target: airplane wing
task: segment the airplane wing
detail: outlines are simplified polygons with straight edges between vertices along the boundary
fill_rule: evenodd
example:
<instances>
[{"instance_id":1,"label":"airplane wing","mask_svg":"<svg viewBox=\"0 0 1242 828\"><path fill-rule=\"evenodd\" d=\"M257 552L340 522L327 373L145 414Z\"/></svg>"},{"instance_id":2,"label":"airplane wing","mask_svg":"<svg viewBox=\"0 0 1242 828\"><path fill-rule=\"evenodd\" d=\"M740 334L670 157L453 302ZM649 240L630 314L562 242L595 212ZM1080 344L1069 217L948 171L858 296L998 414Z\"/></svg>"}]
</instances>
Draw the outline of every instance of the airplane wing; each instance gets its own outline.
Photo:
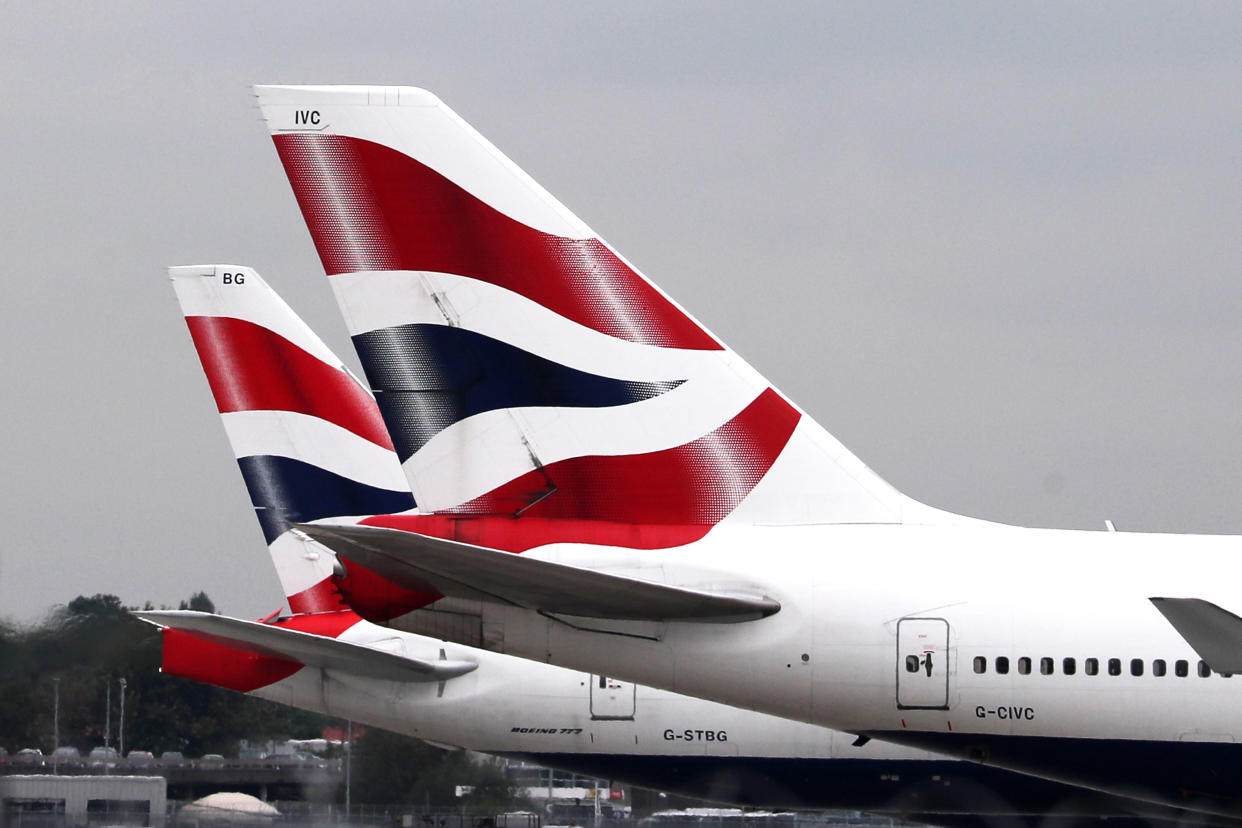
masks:
<instances>
[{"instance_id":1,"label":"airplane wing","mask_svg":"<svg viewBox=\"0 0 1242 828\"><path fill-rule=\"evenodd\" d=\"M335 669L370 678L409 682L433 682L444 681L472 671L479 666L472 662L448 660L425 660L410 658L364 645L262 623L199 612L169 610L165 611L134 611L134 615L150 623L186 632L229 647L266 656L291 660L311 667Z\"/></svg>"},{"instance_id":2,"label":"airplane wing","mask_svg":"<svg viewBox=\"0 0 1242 828\"><path fill-rule=\"evenodd\" d=\"M1225 674L1242 673L1242 618L1208 601L1194 598L1151 597L1151 601L1177 631L1206 663L1216 672Z\"/></svg>"},{"instance_id":3,"label":"airplane wing","mask_svg":"<svg viewBox=\"0 0 1242 828\"><path fill-rule=\"evenodd\" d=\"M333 551L404 587L434 590L445 596L498 601L544 612L594 618L653 621L738 622L763 618L778 611L781 605L770 597L732 592L717 592L674 586L547 561L459 542L379 527L301 524L297 527Z\"/></svg>"}]
</instances>

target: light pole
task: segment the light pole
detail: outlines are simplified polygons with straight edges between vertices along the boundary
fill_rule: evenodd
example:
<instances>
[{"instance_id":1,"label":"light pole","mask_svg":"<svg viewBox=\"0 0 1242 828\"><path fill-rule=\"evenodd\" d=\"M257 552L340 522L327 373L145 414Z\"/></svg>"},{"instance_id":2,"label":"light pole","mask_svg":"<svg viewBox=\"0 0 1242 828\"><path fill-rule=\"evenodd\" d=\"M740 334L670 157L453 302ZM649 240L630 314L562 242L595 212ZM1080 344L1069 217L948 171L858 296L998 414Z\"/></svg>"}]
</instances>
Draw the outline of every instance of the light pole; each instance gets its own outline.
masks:
<instances>
[{"instance_id":1,"label":"light pole","mask_svg":"<svg viewBox=\"0 0 1242 828\"><path fill-rule=\"evenodd\" d=\"M58 773L59 749L59 687L60 677L53 677L54 699L54 749L53 753L54 761L54 773Z\"/></svg>"},{"instance_id":2,"label":"light pole","mask_svg":"<svg viewBox=\"0 0 1242 828\"><path fill-rule=\"evenodd\" d=\"M124 757L124 727L125 705L125 691L127 686L127 682L125 678L120 678L119 682L120 690L119 728L118 733L118 758Z\"/></svg>"},{"instance_id":3,"label":"light pole","mask_svg":"<svg viewBox=\"0 0 1242 828\"><path fill-rule=\"evenodd\" d=\"M106 678L106 705L105 720L105 747L111 747L111 733L110 722L111 704L110 700L111 696L111 675Z\"/></svg>"},{"instance_id":4,"label":"light pole","mask_svg":"<svg viewBox=\"0 0 1242 828\"><path fill-rule=\"evenodd\" d=\"M346 778L345 797L346 819L348 821L350 817L351 802L352 748L352 719L347 721L347 731L345 749L345 762Z\"/></svg>"}]
</instances>

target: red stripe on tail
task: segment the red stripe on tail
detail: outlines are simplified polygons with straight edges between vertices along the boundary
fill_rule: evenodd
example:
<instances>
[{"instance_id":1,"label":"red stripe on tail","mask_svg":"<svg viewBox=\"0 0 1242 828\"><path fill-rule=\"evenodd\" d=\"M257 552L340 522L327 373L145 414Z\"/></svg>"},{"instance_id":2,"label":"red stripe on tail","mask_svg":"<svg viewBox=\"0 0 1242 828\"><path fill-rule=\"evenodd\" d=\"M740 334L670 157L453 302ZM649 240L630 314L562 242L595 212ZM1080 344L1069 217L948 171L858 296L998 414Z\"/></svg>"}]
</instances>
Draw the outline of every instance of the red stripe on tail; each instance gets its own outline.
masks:
<instances>
[{"instance_id":1,"label":"red stripe on tail","mask_svg":"<svg viewBox=\"0 0 1242 828\"><path fill-rule=\"evenodd\" d=\"M578 543L642 549L672 548L697 541L738 506L766 474L789 441L801 415L772 389L768 389L729 422L702 438L672 449L636 455L579 457L563 460L522 476L465 505L435 515L386 515L365 518L361 524L444 538L516 553L552 543ZM342 593L368 620L385 620L439 596L414 593L389 597L387 591L396 587L364 569L365 575ZM517 510L544 495L515 517Z\"/></svg>"},{"instance_id":2,"label":"red stripe on tail","mask_svg":"<svg viewBox=\"0 0 1242 828\"><path fill-rule=\"evenodd\" d=\"M643 548L665 548L694 542L736 508L773 465L790 438L801 415L770 388L733 419L709 435L681 446L647 454L611 456L599 455L565 459L519 477L474 500L440 514L378 516L365 519L362 524L404 530L515 552L550 543L571 542Z\"/></svg>"},{"instance_id":3,"label":"red stripe on tail","mask_svg":"<svg viewBox=\"0 0 1242 828\"><path fill-rule=\"evenodd\" d=\"M374 400L345 372L325 363L272 331L247 321L229 317L189 316L186 321L220 412L264 410L288 411L310 415L328 421L388 450L395 450Z\"/></svg>"},{"instance_id":4,"label":"red stripe on tail","mask_svg":"<svg viewBox=\"0 0 1242 828\"><path fill-rule=\"evenodd\" d=\"M516 514L520 509L522 517L585 519L624 523L713 526L726 517L765 475L791 437L800 415L772 389L766 390L732 420L715 431L683 446L644 454L615 456L599 455L568 458L523 475L474 500L448 511L467 514Z\"/></svg>"},{"instance_id":5,"label":"red stripe on tail","mask_svg":"<svg viewBox=\"0 0 1242 828\"><path fill-rule=\"evenodd\" d=\"M422 592L403 588L352 561L341 560L346 572L345 577L337 577L333 579L346 603L363 618L374 623L382 623L439 600L442 596L434 592Z\"/></svg>"},{"instance_id":6,"label":"red stripe on tail","mask_svg":"<svg viewBox=\"0 0 1242 828\"><path fill-rule=\"evenodd\" d=\"M542 518L450 515L436 514L432 515L391 515L370 517L361 521L362 525L388 528L505 551L519 553L535 547L556 543L579 543L641 549L660 549L686 545L702 538L712 527L705 525L619 523L586 519Z\"/></svg>"},{"instance_id":7,"label":"red stripe on tail","mask_svg":"<svg viewBox=\"0 0 1242 828\"><path fill-rule=\"evenodd\" d=\"M577 323L614 337L656 346L717 351L723 347L597 239L574 240L543 233L503 214L427 166L391 148L361 139L343 136L294 134L272 137L328 275L369 270L403 270L442 272L478 279L515 292Z\"/></svg>"}]
</instances>

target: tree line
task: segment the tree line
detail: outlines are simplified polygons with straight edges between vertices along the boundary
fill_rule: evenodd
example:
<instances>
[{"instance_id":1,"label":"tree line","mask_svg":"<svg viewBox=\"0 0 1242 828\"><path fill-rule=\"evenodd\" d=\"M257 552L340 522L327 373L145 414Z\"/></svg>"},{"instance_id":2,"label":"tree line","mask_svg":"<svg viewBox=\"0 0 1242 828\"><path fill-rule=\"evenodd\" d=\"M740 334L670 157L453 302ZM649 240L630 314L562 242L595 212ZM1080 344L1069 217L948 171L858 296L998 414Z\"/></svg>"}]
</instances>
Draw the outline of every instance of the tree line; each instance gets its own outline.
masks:
<instances>
[{"instance_id":1,"label":"tree line","mask_svg":"<svg viewBox=\"0 0 1242 828\"><path fill-rule=\"evenodd\" d=\"M105 737L116 748L120 717L120 679L125 679L125 749L183 752L188 757L212 753L235 755L239 738L284 740L296 736L317 735L331 719L159 672L162 640L157 629L131 615L115 595L80 596L53 610L40 625L24 629L9 625L0 628L0 745L12 752L29 746L51 753L55 738L54 686L59 684L59 743L86 752L105 743ZM180 603L180 608L215 612L211 599L201 592Z\"/></svg>"},{"instance_id":2,"label":"tree line","mask_svg":"<svg viewBox=\"0 0 1242 828\"><path fill-rule=\"evenodd\" d=\"M339 720L159 672L162 640L157 628L134 617L116 595L79 596L52 611L43 622L28 628L0 621L0 745L11 753L31 746L49 755L55 745L54 692L59 691L59 745L76 747L84 754L108 740L116 748L120 719L120 679L125 678L124 749L181 752L188 758L213 753L235 757L241 738L253 744L319 736L327 726L340 726ZM515 792L495 763L473 761L465 752L441 750L409 737L368 728L356 742L353 755L353 797L360 802L500 808L516 805ZM181 603L178 608L214 612L214 604L200 591ZM464 802L454 794L457 785L474 786L473 801Z\"/></svg>"}]
</instances>

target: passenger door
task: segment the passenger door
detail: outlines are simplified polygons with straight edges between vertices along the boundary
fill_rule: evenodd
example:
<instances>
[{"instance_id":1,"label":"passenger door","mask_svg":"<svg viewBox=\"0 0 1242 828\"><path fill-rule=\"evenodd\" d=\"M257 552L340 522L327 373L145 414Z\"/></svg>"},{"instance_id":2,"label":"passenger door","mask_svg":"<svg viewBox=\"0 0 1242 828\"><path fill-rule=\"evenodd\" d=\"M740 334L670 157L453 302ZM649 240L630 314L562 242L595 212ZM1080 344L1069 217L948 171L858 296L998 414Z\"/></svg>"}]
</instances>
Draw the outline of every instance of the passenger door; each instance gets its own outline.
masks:
<instances>
[{"instance_id":1,"label":"passenger door","mask_svg":"<svg viewBox=\"0 0 1242 828\"><path fill-rule=\"evenodd\" d=\"M949 644L949 630L947 621L939 618L901 618L897 628L897 705L899 709L948 709Z\"/></svg>"},{"instance_id":2,"label":"passenger door","mask_svg":"<svg viewBox=\"0 0 1242 828\"><path fill-rule=\"evenodd\" d=\"M635 715L635 684L628 682L623 682L613 678L600 675L590 675L590 711L592 720L633 720Z\"/></svg>"}]
</instances>

